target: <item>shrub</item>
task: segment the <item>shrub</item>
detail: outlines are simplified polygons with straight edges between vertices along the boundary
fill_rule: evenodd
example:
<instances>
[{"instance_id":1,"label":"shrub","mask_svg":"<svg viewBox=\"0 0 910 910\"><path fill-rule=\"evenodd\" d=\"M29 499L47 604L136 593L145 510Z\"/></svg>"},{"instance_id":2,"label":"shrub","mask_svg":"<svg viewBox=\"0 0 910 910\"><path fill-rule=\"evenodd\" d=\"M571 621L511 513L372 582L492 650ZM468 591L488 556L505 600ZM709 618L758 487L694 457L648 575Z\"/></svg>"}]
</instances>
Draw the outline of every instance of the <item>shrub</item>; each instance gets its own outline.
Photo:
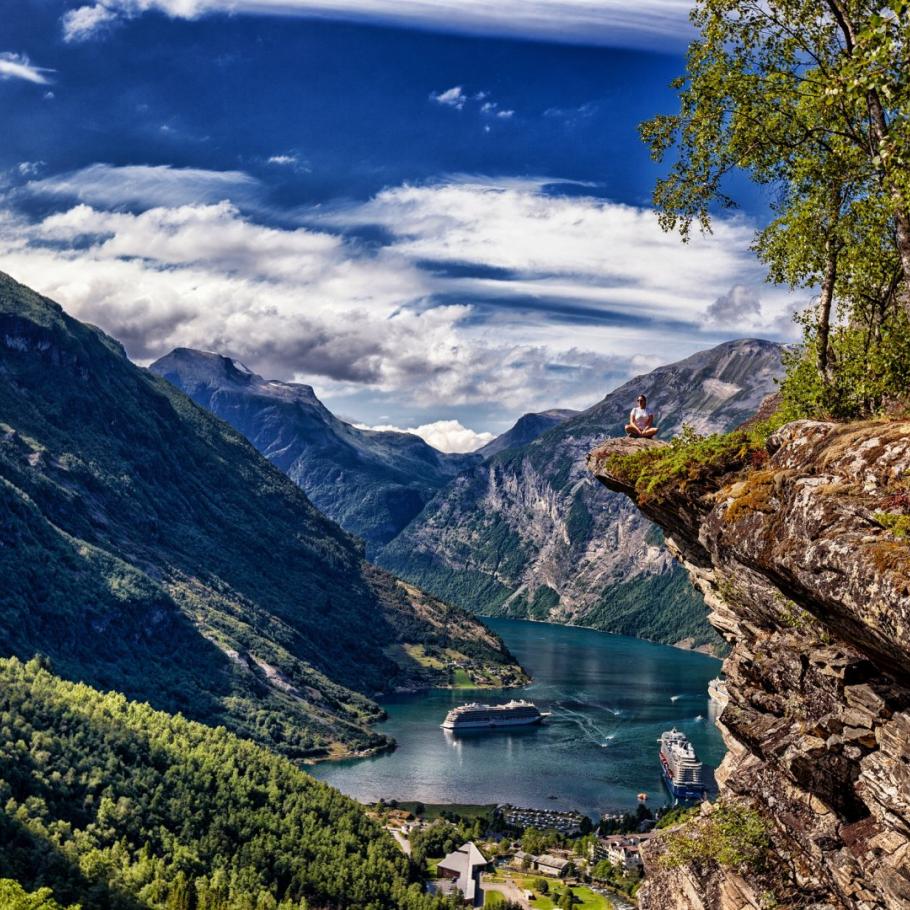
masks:
<instances>
[{"instance_id":1,"label":"shrub","mask_svg":"<svg viewBox=\"0 0 910 910\"><path fill-rule=\"evenodd\" d=\"M713 861L724 867L733 868L747 867L756 870L763 866L770 844L767 824L758 812L744 805L721 799L713 807L709 815L693 819L679 829L665 836L666 850L660 861L667 867L675 867L692 863L702 863Z\"/></svg>"},{"instance_id":2,"label":"shrub","mask_svg":"<svg viewBox=\"0 0 910 910\"><path fill-rule=\"evenodd\" d=\"M725 434L698 435L688 424L667 446L656 448L642 448L631 455L612 455L607 460L607 470L633 487L640 500L656 498L671 487L681 486L746 466L752 466L759 453L764 453L767 437L790 419L788 413L781 409L769 418L754 425Z\"/></svg>"},{"instance_id":3,"label":"shrub","mask_svg":"<svg viewBox=\"0 0 910 910\"><path fill-rule=\"evenodd\" d=\"M873 338L864 326L843 325L833 328L830 339L833 367L826 379L816 369L816 353L815 332L812 326L807 327L804 344L785 356L786 375L780 387L785 410L794 416L848 420L875 416L910 389L910 320L904 312L898 312L880 326Z\"/></svg>"}]
</instances>

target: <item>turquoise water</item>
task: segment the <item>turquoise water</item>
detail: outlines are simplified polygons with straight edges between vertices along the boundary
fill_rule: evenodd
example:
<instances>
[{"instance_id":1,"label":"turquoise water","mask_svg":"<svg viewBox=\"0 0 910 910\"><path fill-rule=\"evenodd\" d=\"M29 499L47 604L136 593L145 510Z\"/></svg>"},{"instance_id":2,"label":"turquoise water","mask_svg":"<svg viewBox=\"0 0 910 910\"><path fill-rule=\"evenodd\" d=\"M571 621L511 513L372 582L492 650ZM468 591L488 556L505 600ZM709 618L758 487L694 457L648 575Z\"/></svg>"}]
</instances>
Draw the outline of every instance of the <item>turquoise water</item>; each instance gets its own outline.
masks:
<instances>
[{"instance_id":1,"label":"turquoise water","mask_svg":"<svg viewBox=\"0 0 910 910\"><path fill-rule=\"evenodd\" d=\"M359 800L396 799L440 803L511 803L520 806L582 811L595 817L604 811L634 808L639 791L648 792L652 807L667 802L659 771L656 739L673 725L687 733L704 763L715 767L724 754L721 738L709 716L707 684L719 672L720 662L708 656L591 630L515 620L487 620L535 680L525 689L504 691L440 690L391 698L383 703L390 717L378 728L395 738L399 747L393 752L370 758L317 765L311 773ZM473 700L495 704L513 697L526 697L553 714L540 728L453 736L438 727L451 707Z\"/></svg>"}]
</instances>

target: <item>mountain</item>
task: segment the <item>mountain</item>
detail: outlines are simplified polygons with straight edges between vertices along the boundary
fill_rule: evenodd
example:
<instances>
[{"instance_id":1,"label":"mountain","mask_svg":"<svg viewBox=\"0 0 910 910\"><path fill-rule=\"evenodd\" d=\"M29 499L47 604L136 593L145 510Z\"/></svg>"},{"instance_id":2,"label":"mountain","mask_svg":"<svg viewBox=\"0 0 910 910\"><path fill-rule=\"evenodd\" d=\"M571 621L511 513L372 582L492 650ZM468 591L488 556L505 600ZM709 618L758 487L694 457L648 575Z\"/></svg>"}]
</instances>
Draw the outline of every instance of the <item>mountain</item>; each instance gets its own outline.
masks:
<instances>
[{"instance_id":1,"label":"mountain","mask_svg":"<svg viewBox=\"0 0 910 910\"><path fill-rule=\"evenodd\" d=\"M586 453L605 437L621 434L637 394L646 393L666 439L688 424L701 433L726 430L748 418L775 387L774 379L781 374L781 346L762 340L741 340L726 343L629 381L589 409L559 424L526 446L505 451L462 473L430 501L421 514L378 555L378 563L442 598L483 615L504 615L573 623L687 646L707 646L720 641L706 622L704 603L663 547L661 534L623 496L602 494L585 468Z\"/></svg>"},{"instance_id":2,"label":"mountain","mask_svg":"<svg viewBox=\"0 0 910 910\"><path fill-rule=\"evenodd\" d=\"M525 414L515 423L511 429L491 441L476 452L487 459L508 449L517 448L528 444L549 430L577 414L577 411L566 409L552 409L542 412Z\"/></svg>"},{"instance_id":3,"label":"mountain","mask_svg":"<svg viewBox=\"0 0 910 910\"><path fill-rule=\"evenodd\" d=\"M102 694L84 685L59 680L34 659L26 663L0 659L0 707L4 728L0 754L3 806L0 812L0 905L6 910L55 910L76 901L86 910L305 910L309 908L362 908L366 910L440 910L449 905L409 884L409 861L386 832L356 803L268 750L228 733L136 704L115 693Z\"/></svg>"},{"instance_id":4,"label":"mountain","mask_svg":"<svg viewBox=\"0 0 910 910\"><path fill-rule=\"evenodd\" d=\"M167 382L132 364L116 341L66 315L60 307L0 273L0 578L0 656L47 654L58 674L214 725L222 724L294 758L318 757L385 745L387 739L368 728L382 713L369 696L394 688L462 681L511 682L522 678L500 640L464 611L447 606L363 561L362 545L316 509L305 494L228 425L203 410Z\"/></svg>"},{"instance_id":5,"label":"mountain","mask_svg":"<svg viewBox=\"0 0 910 910\"><path fill-rule=\"evenodd\" d=\"M197 403L233 426L276 466L302 488L318 509L367 542L368 553L392 539L454 475L480 460L476 455L444 454L411 433L363 430L338 419L320 402L311 386L263 379L235 360L218 354L178 348L151 365L151 371L165 378Z\"/></svg>"}]
</instances>

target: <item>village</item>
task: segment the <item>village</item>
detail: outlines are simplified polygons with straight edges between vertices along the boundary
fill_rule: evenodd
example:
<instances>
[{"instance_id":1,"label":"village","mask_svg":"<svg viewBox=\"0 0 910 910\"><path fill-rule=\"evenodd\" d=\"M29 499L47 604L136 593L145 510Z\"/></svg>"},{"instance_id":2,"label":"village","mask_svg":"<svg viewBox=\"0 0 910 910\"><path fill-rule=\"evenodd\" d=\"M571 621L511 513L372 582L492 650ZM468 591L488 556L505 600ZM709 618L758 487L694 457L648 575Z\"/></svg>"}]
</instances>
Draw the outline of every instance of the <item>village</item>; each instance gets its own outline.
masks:
<instances>
[{"instance_id":1,"label":"village","mask_svg":"<svg viewBox=\"0 0 910 910\"><path fill-rule=\"evenodd\" d=\"M659 819L642 805L636 812L605 814L597 826L581 813L510 806L430 806L392 801L371 807L375 815L390 832L424 878L429 891L447 895L458 894L467 906L549 910L555 908L601 910L632 905L644 874L640 847L656 833L655 828L678 822L681 810L658 811Z\"/></svg>"}]
</instances>

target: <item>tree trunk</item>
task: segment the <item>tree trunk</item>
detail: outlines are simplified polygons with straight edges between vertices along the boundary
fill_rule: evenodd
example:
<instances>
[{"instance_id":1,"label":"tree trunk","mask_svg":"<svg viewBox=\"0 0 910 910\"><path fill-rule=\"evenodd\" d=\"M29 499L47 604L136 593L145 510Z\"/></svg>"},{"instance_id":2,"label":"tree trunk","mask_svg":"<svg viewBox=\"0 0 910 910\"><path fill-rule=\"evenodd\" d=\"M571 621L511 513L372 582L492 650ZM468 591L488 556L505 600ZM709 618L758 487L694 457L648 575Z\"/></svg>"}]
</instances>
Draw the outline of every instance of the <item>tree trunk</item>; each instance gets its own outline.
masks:
<instances>
[{"instance_id":1,"label":"tree trunk","mask_svg":"<svg viewBox=\"0 0 910 910\"><path fill-rule=\"evenodd\" d=\"M896 230L896 239L903 275L903 288L899 298L904 309L910 314L910 210L908 210L908 200L904 199L898 187L893 180L889 172L891 165L886 162L882 164L882 184L891 197ZM880 154L888 148L889 132L885 111L878 93L875 89L868 91L867 98L871 136ZM856 46L857 30L851 18L848 5L842 0L827 0L827 4L843 36L848 56L852 55Z\"/></svg>"},{"instance_id":2,"label":"tree trunk","mask_svg":"<svg viewBox=\"0 0 910 910\"><path fill-rule=\"evenodd\" d=\"M830 329L831 313L837 274L838 246L835 238L830 236L826 242L826 266L822 284L818 309L817 332L817 347L816 360L819 373L825 385L830 385L832 378L832 374L830 350Z\"/></svg>"}]
</instances>

